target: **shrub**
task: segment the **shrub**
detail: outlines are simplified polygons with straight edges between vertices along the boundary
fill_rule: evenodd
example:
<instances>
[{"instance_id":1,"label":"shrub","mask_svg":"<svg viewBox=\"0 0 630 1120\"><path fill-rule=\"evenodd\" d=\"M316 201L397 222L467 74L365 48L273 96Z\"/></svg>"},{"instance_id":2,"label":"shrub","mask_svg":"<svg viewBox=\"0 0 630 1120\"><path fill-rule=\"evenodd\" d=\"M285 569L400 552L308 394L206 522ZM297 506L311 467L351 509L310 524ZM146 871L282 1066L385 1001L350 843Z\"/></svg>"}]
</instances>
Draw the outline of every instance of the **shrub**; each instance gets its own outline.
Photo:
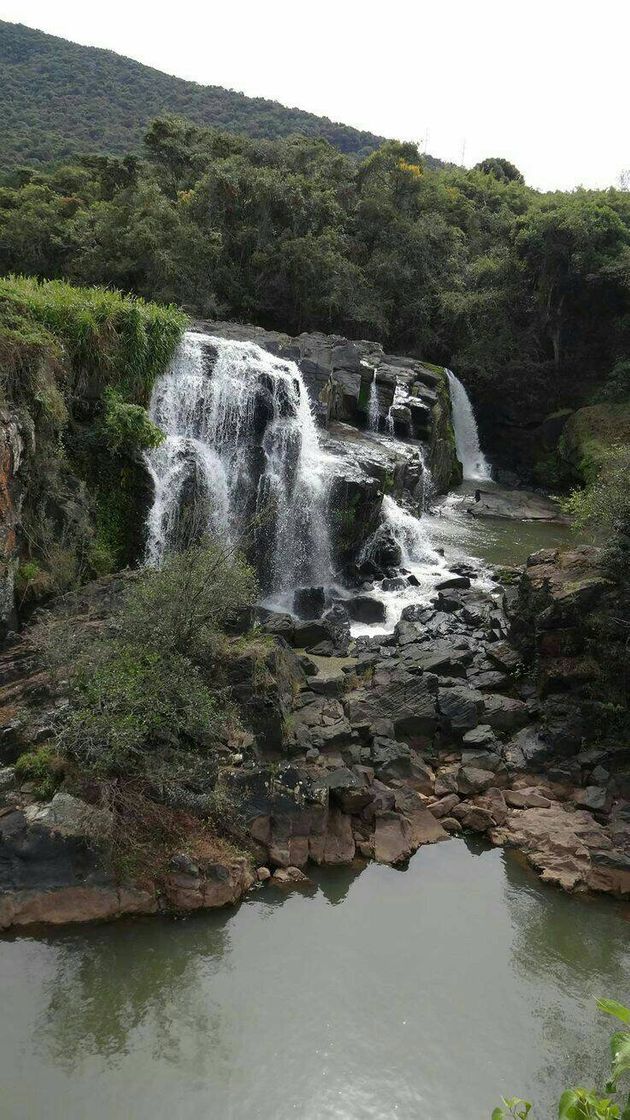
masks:
<instances>
[{"instance_id":1,"label":"shrub","mask_svg":"<svg viewBox=\"0 0 630 1120\"><path fill-rule=\"evenodd\" d=\"M112 452L126 451L131 453L140 450L157 448L164 440L164 434L150 419L145 409L139 405L125 402L117 390L109 388L105 391L105 412L103 423L105 441Z\"/></svg>"},{"instance_id":2,"label":"shrub","mask_svg":"<svg viewBox=\"0 0 630 1120\"><path fill-rule=\"evenodd\" d=\"M65 764L58 751L48 746L43 746L35 751L21 754L15 764L16 775L20 778L34 783L33 793L39 800L48 800L54 794L64 777Z\"/></svg>"},{"instance_id":3,"label":"shrub","mask_svg":"<svg viewBox=\"0 0 630 1120\"><path fill-rule=\"evenodd\" d=\"M630 1030L616 1030L610 1037L611 1060L610 1077L605 1087L605 1093L582 1088L568 1089L562 1093L558 1106L558 1120L630 1120L630 1093L627 1098L625 1105L616 1103L612 1098L617 1094L619 1078L630 1071ZM507 1116L519 1120L526 1120L532 1109L531 1103L520 1098L503 1098L503 1107L494 1108L491 1120L506 1120ZM614 1017L626 1026L630 1026L630 1009L613 1000L597 999L597 1006L601 1011Z\"/></svg>"}]
</instances>

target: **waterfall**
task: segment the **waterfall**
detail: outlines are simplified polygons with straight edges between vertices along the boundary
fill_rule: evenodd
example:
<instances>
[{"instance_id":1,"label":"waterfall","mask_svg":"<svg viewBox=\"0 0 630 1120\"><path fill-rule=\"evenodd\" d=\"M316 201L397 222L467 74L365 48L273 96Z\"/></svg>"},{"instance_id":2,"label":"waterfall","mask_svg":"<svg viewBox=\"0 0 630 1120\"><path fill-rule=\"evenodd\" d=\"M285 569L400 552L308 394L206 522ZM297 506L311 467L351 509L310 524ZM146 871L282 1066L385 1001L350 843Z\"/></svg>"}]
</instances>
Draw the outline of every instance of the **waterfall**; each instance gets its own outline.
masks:
<instances>
[{"instance_id":1,"label":"waterfall","mask_svg":"<svg viewBox=\"0 0 630 1120\"><path fill-rule=\"evenodd\" d=\"M463 476L465 480L476 481L490 481L492 476L490 467L480 447L477 425L471 403L465 388L451 370L445 369L450 387L452 416L457 454L463 468Z\"/></svg>"},{"instance_id":2,"label":"waterfall","mask_svg":"<svg viewBox=\"0 0 630 1120\"><path fill-rule=\"evenodd\" d=\"M148 518L147 562L158 565L168 548L208 532L230 550L251 537L264 589L277 592L303 584L327 584L331 577L331 557L327 515L329 476L303 378L295 363L278 359L251 342L232 341L188 331L169 371L156 382L150 405L150 416L166 435L165 443L145 456L154 484L154 499Z\"/></svg>"},{"instance_id":3,"label":"waterfall","mask_svg":"<svg viewBox=\"0 0 630 1120\"><path fill-rule=\"evenodd\" d=\"M375 431L379 431L379 400L376 379L377 370L374 367L370 391L368 413L368 425L370 430Z\"/></svg>"},{"instance_id":4,"label":"waterfall","mask_svg":"<svg viewBox=\"0 0 630 1120\"><path fill-rule=\"evenodd\" d=\"M389 532L401 548L403 568L415 565L428 563L433 564L441 560L434 548L426 524L423 520L412 515L402 507L389 495L384 495L382 504L383 522L384 529Z\"/></svg>"}]
</instances>

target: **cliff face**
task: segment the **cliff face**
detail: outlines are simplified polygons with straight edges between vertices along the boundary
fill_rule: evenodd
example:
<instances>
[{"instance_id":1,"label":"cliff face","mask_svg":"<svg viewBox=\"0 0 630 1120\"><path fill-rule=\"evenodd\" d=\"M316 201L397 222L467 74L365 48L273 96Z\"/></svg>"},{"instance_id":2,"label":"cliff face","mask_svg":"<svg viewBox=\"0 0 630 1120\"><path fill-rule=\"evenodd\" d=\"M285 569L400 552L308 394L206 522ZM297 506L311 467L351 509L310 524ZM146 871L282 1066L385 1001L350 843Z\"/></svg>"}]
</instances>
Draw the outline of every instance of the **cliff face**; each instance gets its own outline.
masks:
<instances>
[{"instance_id":1,"label":"cliff face","mask_svg":"<svg viewBox=\"0 0 630 1120\"><path fill-rule=\"evenodd\" d=\"M15 625L14 588L15 576L18 560L17 528L19 524L22 502L22 497L19 474L22 463L24 447L17 420L8 411L0 410L0 627Z\"/></svg>"},{"instance_id":2,"label":"cliff face","mask_svg":"<svg viewBox=\"0 0 630 1120\"><path fill-rule=\"evenodd\" d=\"M15 599L26 608L105 572L120 568L137 556L142 546L143 509L146 505L146 471L138 469L142 448L155 436L144 410L154 379L171 357L186 321L176 309L157 307L101 289L79 289L58 281L43 283L26 278L8 277L0 282L0 637L16 624Z\"/></svg>"}]
</instances>

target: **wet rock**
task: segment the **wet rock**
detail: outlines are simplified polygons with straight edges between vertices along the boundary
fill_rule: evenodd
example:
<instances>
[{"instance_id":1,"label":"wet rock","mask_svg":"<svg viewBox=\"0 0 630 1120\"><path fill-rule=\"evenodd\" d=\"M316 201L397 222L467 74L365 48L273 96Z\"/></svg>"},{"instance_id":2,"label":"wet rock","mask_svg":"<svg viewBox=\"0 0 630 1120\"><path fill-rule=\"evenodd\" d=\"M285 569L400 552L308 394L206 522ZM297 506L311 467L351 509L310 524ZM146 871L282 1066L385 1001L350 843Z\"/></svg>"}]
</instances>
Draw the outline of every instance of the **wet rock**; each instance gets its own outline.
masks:
<instances>
[{"instance_id":1,"label":"wet rock","mask_svg":"<svg viewBox=\"0 0 630 1120\"><path fill-rule=\"evenodd\" d=\"M271 877L271 872L269 868L265 866L257 867L256 877L259 882L264 882L268 881Z\"/></svg>"},{"instance_id":2,"label":"wet rock","mask_svg":"<svg viewBox=\"0 0 630 1120\"><path fill-rule=\"evenodd\" d=\"M344 605L350 617L354 621L366 624L376 624L384 622L386 615L385 603L368 595L361 595L344 600Z\"/></svg>"},{"instance_id":3,"label":"wet rock","mask_svg":"<svg viewBox=\"0 0 630 1120\"><path fill-rule=\"evenodd\" d=\"M307 620L319 619L325 608L325 589L322 587L305 587L297 589L294 593L293 605L295 613L300 619Z\"/></svg>"},{"instance_id":4,"label":"wet rock","mask_svg":"<svg viewBox=\"0 0 630 1120\"><path fill-rule=\"evenodd\" d=\"M456 575L445 579L436 584L436 590L439 591L451 589L467 589L471 587L471 579L466 575Z\"/></svg>"}]
</instances>

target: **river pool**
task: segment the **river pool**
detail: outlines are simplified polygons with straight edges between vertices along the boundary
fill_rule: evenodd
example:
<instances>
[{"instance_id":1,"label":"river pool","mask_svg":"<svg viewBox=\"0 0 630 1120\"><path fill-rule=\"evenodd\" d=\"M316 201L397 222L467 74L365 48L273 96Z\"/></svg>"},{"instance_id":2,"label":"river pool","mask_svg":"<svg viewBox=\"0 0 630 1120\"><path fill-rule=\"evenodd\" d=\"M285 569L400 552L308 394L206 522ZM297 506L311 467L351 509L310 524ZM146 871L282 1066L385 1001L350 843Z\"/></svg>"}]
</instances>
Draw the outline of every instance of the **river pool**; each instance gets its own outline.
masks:
<instances>
[{"instance_id":1,"label":"river pool","mask_svg":"<svg viewBox=\"0 0 630 1120\"><path fill-rule=\"evenodd\" d=\"M602 1074L610 1024L595 1010L595 995L627 997L630 977L630 910L606 900L579 899L540 885L515 857L454 840L419 850L405 871L377 865L314 873L314 889L286 894L266 885L247 897L238 909L196 915L183 920L141 919L0 941L0 1076L3 1120L110 1120L199 1120L484 1120L504 1092L535 1098L537 1120L555 1117L554 1103L564 1085L595 1082Z\"/></svg>"}]
</instances>

